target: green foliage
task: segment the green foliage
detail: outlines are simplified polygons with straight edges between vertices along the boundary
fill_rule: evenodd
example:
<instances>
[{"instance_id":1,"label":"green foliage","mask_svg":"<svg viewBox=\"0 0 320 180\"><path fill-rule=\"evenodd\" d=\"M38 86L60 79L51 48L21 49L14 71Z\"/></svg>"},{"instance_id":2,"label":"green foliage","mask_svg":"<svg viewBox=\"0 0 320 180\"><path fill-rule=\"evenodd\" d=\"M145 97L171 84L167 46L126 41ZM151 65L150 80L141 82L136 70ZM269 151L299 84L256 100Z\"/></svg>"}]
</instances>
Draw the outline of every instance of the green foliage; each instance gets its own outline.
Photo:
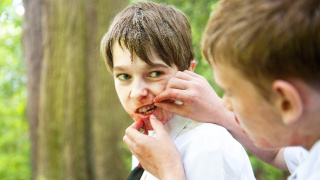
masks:
<instances>
[{"instance_id":1,"label":"green foliage","mask_svg":"<svg viewBox=\"0 0 320 180\"><path fill-rule=\"evenodd\" d=\"M4 0L0 0L0 80L0 135L0 179L15 180L30 179L31 175L30 162L30 147L28 129L28 125L25 116L25 110L26 96L24 63L22 57L21 37L22 31L21 24L22 16L16 13L17 8L21 10L21 1Z\"/></svg>"},{"instance_id":2,"label":"green foliage","mask_svg":"<svg viewBox=\"0 0 320 180\"><path fill-rule=\"evenodd\" d=\"M289 175L289 172L286 172L278 169L268 164L263 162L255 157L249 153L249 157L255 174L256 179L261 180L286 180Z\"/></svg>"}]
</instances>

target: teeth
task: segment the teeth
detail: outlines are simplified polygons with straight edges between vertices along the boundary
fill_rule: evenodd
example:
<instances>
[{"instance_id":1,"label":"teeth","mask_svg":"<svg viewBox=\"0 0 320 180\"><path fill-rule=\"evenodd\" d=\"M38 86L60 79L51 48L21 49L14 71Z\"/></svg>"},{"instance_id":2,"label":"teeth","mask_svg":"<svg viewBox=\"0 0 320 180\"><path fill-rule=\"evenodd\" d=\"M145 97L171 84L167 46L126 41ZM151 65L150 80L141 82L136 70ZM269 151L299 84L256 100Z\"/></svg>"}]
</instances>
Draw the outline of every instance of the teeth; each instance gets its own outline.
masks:
<instances>
[{"instance_id":1,"label":"teeth","mask_svg":"<svg viewBox=\"0 0 320 180\"><path fill-rule=\"evenodd\" d=\"M139 108L138 111L139 113L148 114L152 113L154 111L155 107L154 105L149 105L151 106Z\"/></svg>"}]
</instances>

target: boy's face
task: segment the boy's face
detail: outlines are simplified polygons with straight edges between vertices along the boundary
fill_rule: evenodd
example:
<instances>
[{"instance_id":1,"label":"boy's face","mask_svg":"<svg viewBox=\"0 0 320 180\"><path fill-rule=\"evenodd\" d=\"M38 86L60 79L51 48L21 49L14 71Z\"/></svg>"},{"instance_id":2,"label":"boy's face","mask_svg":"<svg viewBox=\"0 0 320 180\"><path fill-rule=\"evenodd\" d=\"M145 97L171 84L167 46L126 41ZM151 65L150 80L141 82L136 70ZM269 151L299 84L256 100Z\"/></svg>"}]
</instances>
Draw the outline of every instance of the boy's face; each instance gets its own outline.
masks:
<instances>
[{"instance_id":1,"label":"boy's face","mask_svg":"<svg viewBox=\"0 0 320 180\"><path fill-rule=\"evenodd\" d=\"M139 120L143 120L145 128L149 130L152 129L150 124L149 117L153 114L164 124L172 118L174 114L157 107L153 106L153 100L160 92L164 91L170 78L174 76L178 70L175 66L170 67L163 62L159 57L153 54L154 60L153 59L154 66L150 66L133 53L133 57L127 48L121 48L118 43L115 43L112 50L113 54L113 61L114 65L113 70L113 75L115 83L115 87L119 98L124 108L127 112L135 121Z\"/></svg>"},{"instance_id":2,"label":"boy's face","mask_svg":"<svg viewBox=\"0 0 320 180\"><path fill-rule=\"evenodd\" d=\"M287 136L285 133L284 126L280 114L272 104L264 99L258 92L254 85L246 79L237 71L233 68L227 65L222 64L218 64L212 63L213 72L216 83L224 90L223 103L224 106L235 114L235 120L238 123L254 142L258 147L269 148L282 146L288 142Z\"/></svg>"}]
</instances>

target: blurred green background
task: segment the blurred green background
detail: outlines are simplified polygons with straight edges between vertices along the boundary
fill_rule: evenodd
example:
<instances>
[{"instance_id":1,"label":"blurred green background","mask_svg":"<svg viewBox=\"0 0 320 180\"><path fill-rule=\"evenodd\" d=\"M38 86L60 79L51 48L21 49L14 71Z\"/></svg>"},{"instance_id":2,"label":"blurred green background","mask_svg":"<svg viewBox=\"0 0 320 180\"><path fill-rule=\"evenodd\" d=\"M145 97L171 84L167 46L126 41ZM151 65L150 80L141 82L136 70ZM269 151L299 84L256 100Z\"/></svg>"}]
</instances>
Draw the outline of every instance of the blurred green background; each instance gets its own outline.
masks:
<instances>
[{"instance_id":1,"label":"blurred green background","mask_svg":"<svg viewBox=\"0 0 320 180\"><path fill-rule=\"evenodd\" d=\"M26 80L21 41L22 28L21 26L22 22L23 8L21 0L20 1L12 0L1 0L0 3L0 79L0 179L11 180L30 179L31 172L30 167L30 147L28 129L28 125L25 114L26 96Z\"/></svg>"},{"instance_id":2,"label":"blurred green background","mask_svg":"<svg viewBox=\"0 0 320 180\"><path fill-rule=\"evenodd\" d=\"M24 10L22 0L0 0L0 91L0 179L11 180L25 180L31 178L30 147L30 143L28 129L28 125L25 114L26 106L26 82L25 67L23 57L22 44L22 23ZM173 5L184 12L187 15L192 27L192 32L195 51L198 64L196 72L207 78L210 83L220 95L222 95L218 88L214 84L211 70L201 54L200 49L200 39L210 13L214 10L216 0L200 0L195 1L177 0L153 0L155 1ZM288 173L276 169L250 155L250 159L257 179L262 180L275 180L286 179ZM129 158L126 162L130 162Z\"/></svg>"}]
</instances>

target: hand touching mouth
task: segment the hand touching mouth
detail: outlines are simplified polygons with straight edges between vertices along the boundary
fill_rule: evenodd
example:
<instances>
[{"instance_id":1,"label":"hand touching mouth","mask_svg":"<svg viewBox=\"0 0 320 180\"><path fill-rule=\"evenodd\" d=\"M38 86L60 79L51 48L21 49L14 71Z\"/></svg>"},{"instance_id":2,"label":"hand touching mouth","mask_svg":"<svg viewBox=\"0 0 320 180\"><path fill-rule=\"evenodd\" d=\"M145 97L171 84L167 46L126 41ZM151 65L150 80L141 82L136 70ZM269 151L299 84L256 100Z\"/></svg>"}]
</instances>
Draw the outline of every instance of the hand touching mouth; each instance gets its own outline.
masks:
<instances>
[{"instance_id":1,"label":"hand touching mouth","mask_svg":"<svg viewBox=\"0 0 320 180\"><path fill-rule=\"evenodd\" d=\"M136 109L135 113L130 115L135 120L143 120L145 129L148 130L153 130L151 123L149 118L150 118L151 115L155 115L159 121L163 123L164 124L172 118L174 114L169 112L164 111L153 104L149 104L140 107Z\"/></svg>"}]
</instances>

